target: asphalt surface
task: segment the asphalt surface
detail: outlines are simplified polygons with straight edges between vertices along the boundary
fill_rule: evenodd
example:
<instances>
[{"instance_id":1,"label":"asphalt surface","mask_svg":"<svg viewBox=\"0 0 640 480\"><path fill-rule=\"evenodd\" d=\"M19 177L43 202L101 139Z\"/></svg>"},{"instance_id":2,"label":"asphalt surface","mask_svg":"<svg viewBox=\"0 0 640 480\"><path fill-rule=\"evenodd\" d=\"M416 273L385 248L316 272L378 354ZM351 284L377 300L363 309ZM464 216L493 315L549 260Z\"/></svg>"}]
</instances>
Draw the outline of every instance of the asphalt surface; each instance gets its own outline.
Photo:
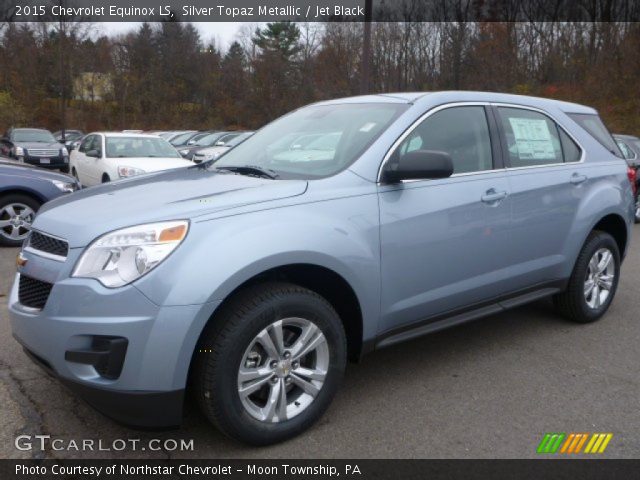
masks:
<instances>
[{"instance_id":1,"label":"asphalt surface","mask_svg":"<svg viewBox=\"0 0 640 480\"><path fill-rule=\"evenodd\" d=\"M537 457L535 450L545 432L610 432L614 434L603 458L638 457L640 449L640 315L637 308L640 297L640 226L636 226L617 296L608 314L599 322L589 325L574 325L557 316L547 300L376 352L366 357L361 364L349 365L344 383L329 411L313 429L289 442L266 448L249 448L225 438L206 422L194 406L188 406L182 429L162 432L141 432L120 426L93 410L30 362L11 335L6 308L7 297L15 269L16 249L0 249L0 458L170 458L411 458L510 458ZM13 444L17 435L47 435L67 441L102 440L102 448L112 447L114 439L193 439L193 451L89 451L17 450Z\"/></svg>"}]
</instances>

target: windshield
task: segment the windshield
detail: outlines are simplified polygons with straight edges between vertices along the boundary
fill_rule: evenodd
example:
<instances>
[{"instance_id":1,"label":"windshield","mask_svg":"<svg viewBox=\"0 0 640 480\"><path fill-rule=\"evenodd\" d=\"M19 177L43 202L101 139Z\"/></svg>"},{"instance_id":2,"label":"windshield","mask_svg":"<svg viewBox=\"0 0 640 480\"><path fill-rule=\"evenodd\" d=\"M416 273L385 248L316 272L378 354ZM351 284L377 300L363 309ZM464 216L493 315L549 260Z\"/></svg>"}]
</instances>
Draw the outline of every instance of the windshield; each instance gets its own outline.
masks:
<instances>
[{"instance_id":1,"label":"windshield","mask_svg":"<svg viewBox=\"0 0 640 480\"><path fill-rule=\"evenodd\" d=\"M352 164L391 123L407 108L406 104L344 104L311 106L298 110L271 123L231 150L208 168L242 166L251 165L274 171L282 177L311 179L334 175Z\"/></svg>"},{"instance_id":2,"label":"windshield","mask_svg":"<svg viewBox=\"0 0 640 480\"><path fill-rule=\"evenodd\" d=\"M218 132L214 133L207 134L197 139L197 141L193 144L196 146L211 146L222 136L226 134L223 132Z\"/></svg>"},{"instance_id":3,"label":"windshield","mask_svg":"<svg viewBox=\"0 0 640 480\"><path fill-rule=\"evenodd\" d=\"M48 143L55 143L56 141L52 134L48 131L44 130L18 130L13 132L13 141L18 142L25 142Z\"/></svg>"},{"instance_id":4,"label":"windshield","mask_svg":"<svg viewBox=\"0 0 640 480\"><path fill-rule=\"evenodd\" d=\"M248 138L253 135L253 132L248 132L246 133L238 134L234 136L224 144L225 147L234 147L241 143Z\"/></svg>"},{"instance_id":5,"label":"windshield","mask_svg":"<svg viewBox=\"0 0 640 480\"><path fill-rule=\"evenodd\" d=\"M181 134L180 134L171 139L170 142L173 145L181 145L187 142L190 138L194 136L194 132L189 132Z\"/></svg>"},{"instance_id":6,"label":"windshield","mask_svg":"<svg viewBox=\"0 0 640 480\"><path fill-rule=\"evenodd\" d=\"M174 148L166 140L156 137L106 137L106 156L109 158L136 158L145 157L182 158Z\"/></svg>"}]
</instances>

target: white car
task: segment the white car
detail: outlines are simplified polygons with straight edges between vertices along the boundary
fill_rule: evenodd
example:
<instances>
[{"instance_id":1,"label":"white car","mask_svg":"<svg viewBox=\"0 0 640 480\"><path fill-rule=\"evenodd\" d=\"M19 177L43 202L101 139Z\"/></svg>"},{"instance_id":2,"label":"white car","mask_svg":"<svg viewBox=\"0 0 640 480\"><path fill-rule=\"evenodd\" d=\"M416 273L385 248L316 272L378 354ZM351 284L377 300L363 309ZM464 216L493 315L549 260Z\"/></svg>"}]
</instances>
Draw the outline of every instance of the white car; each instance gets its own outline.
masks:
<instances>
[{"instance_id":1,"label":"white car","mask_svg":"<svg viewBox=\"0 0 640 480\"><path fill-rule=\"evenodd\" d=\"M225 153L251 136L255 132L251 131L236 133L231 133L220 138L213 147L198 150L193 156L193 163L200 163L211 160L215 160Z\"/></svg>"},{"instance_id":2,"label":"white car","mask_svg":"<svg viewBox=\"0 0 640 480\"><path fill-rule=\"evenodd\" d=\"M70 159L71 172L83 186L91 186L115 180L134 176L146 173L192 166L193 162L183 159L173 146L160 136L144 134L95 132L85 136L78 148L72 151Z\"/></svg>"}]
</instances>

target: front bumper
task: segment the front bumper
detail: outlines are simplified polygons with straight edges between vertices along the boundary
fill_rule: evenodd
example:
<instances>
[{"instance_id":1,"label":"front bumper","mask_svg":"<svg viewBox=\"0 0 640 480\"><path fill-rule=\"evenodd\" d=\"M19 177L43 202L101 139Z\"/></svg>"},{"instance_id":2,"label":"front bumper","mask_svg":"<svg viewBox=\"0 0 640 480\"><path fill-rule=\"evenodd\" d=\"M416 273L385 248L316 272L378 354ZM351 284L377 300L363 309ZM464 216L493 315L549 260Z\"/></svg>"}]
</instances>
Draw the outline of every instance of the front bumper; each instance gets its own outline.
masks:
<instances>
[{"instance_id":1,"label":"front bumper","mask_svg":"<svg viewBox=\"0 0 640 480\"><path fill-rule=\"evenodd\" d=\"M133 285L109 290L93 279L69 278L70 271L81 249L71 249L66 262L41 257L27 250L22 253L28 260L16 276L9 300L9 313L14 337L37 362L48 370L97 409L120 422L143 427L166 427L179 425L182 414L182 400L192 356L200 333L217 304L169 306L160 306L153 303ZM89 351L95 346L95 338L115 337L127 339L126 353L116 376L106 375L89 362L80 361L68 352ZM54 284L42 310L25 307L20 303L18 291L20 274Z\"/></svg>"},{"instance_id":2,"label":"front bumper","mask_svg":"<svg viewBox=\"0 0 640 480\"><path fill-rule=\"evenodd\" d=\"M36 156L31 155L27 152L25 156L23 157L24 163L36 166L43 168L54 169L60 169L69 166L69 157L60 155L56 156L49 157L45 157L45 163L43 163L43 158Z\"/></svg>"}]
</instances>

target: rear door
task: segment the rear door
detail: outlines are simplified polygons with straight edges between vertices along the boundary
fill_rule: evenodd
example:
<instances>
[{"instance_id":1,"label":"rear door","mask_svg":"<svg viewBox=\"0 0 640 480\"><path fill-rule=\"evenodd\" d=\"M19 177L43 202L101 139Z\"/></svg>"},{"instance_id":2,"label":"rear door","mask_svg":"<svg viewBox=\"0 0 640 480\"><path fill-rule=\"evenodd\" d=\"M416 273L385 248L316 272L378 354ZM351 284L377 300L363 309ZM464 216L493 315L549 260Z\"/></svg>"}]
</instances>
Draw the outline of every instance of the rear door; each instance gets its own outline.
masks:
<instances>
[{"instance_id":1,"label":"rear door","mask_svg":"<svg viewBox=\"0 0 640 480\"><path fill-rule=\"evenodd\" d=\"M583 163L583 152L575 140L547 114L539 110L526 107L497 105L493 108L502 136L505 161L512 199L512 247L503 251L510 264L510 283L515 291L530 288L561 280L567 260L567 247L579 205L586 192L590 179Z\"/></svg>"},{"instance_id":2,"label":"rear door","mask_svg":"<svg viewBox=\"0 0 640 480\"><path fill-rule=\"evenodd\" d=\"M382 287L380 332L383 336L393 330L433 321L439 314L446 314L490 300L508 290L504 251L509 245L510 215L510 193L505 171L502 167L499 142L490 112L483 104L443 106L431 111L398 141L388 159L398 155L401 163L403 154L418 149L445 151L451 156L454 164L454 175L448 179L407 181L400 184L379 185Z\"/></svg>"}]
</instances>

